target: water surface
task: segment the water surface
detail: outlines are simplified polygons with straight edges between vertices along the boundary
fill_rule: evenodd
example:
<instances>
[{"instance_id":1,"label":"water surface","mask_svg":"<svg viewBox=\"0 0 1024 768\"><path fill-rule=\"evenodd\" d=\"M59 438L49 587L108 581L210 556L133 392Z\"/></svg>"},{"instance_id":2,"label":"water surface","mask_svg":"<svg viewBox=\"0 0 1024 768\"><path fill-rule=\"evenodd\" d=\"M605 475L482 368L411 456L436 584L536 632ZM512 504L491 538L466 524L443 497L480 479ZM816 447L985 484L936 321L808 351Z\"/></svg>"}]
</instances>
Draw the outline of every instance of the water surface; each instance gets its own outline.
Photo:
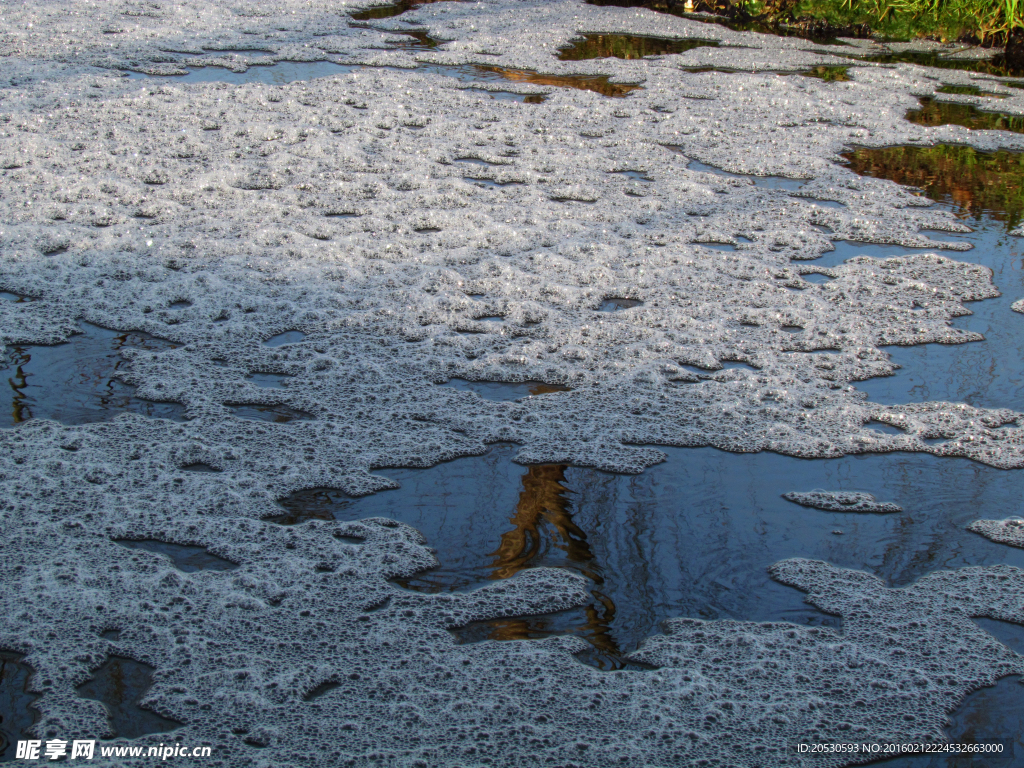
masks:
<instances>
[{"instance_id":1,"label":"water surface","mask_svg":"<svg viewBox=\"0 0 1024 768\"><path fill-rule=\"evenodd\" d=\"M586 34L581 39L574 41L568 46L560 49L558 56L559 60L584 60L600 58L638 59L642 57L670 54L679 54L698 47L718 47L718 41L695 38L682 39L618 34Z\"/></svg>"},{"instance_id":2,"label":"water surface","mask_svg":"<svg viewBox=\"0 0 1024 768\"><path fill-rule=\"evenodd\" d=\"M500 443L483 456L463 458L426 469L391 469L378 472L401 482L401 488L358 499L338 495L336 503L321 492L316 516L352 520L378 515L398 519L419 529L436 552L441 566L402 581L404 587L431 591L466 590L541 565L569 568L591 579L592 604L557 614L477 624L461 637L465 640L522 638L570 632L588 639L594 648L587 660L605 668L621 667L622 657L671 616L761 621L784 620L806 625L842 626L840 620L803 603L803 593L770 580L767 567L786 557L808 557L873 572L893 586L905 585L934 570L1005 562L1024 568L1024 551L996 544L964 528L979 516L999 517L1020 512L1020 475L961 459L943 459L924 454L865 455L828 460L797 459L770 453L736 454L708 448L667 448L668 460L634 477L563 465L520 466L512 461L518 447ZM782 493L817 489L866 491L904 507L904 513L883 516L818 511L783 500ZM302 503L290 502L290 511L301 514Z\"/></svg>"},{"instance_id":3,"label":"water surface","mask_svg":"<svg viewBox=\"0 0 1024 768\"><path fill-rule=\"evenodd\" d=\"M38 717L37 711L29 707L39 696L28 691L32 670L22 662L22 655L0 649L0 762L15 761L16 741L33 738L28 730Z\"/></svg>"},{"instance_id":4,"label":"water surface","mask_svg":"<svg viewBox=\"0 0 1024 768\"><path fill-rule=\"evenodd\" d=\"M820 65L799 73L805 76L820 79L829 82L844 82L852 80L848 73L849 67Z\"/></svg>"},{"instance_id":5,"label":"water surface","mask_svg":"<svg viewBox=\"0 0 1024 768\"><path fill-rule=\"evenodd\" d=\"M110 420L123 411L156 418L182 420L185 408L180 404L148 401L134 395L135 388L115 377L130 364L120 355L123 349L135 348L155 352L174 348L174 343L141 332L108 330L82 321L81 331L64 343L50 346L36 345L12 345L7 348L6 363L0 373L7 382L8 405L0 414L0 427L10 427L32 418L45 418L73 424Z\"/></svg>"},{"instance_id":6,"label":"water surface","mask_svg":"<svg viewBox=\"0 0 1024 768\"><path fill-rule=\"evenodd\" d=\"M1001 130L1024 134L1024 116L1017 116L980 109L976 106L937 100L931 97L919 97L921 108L909 110L906 114L906 119L916 124L932 127L943 125L956 125L977 130Z\"/></svg>"},{"instance_id":7,"label":"water surface","mask_svg":"<svg viewBox=\"0 0 1024 768\"><path fill-rule=\"evenodd\" d=\"M851 170L858 174L888 179L904 185L920 188L923 194L934 201L948 205L959 215L980 223L986 216L1003 223L1007 231L1020 224L1024 211L1024 153L1007 151L983 152L963 145L937 145L932 147L902 146L878 148L855 148L842 153Z\"/></svg>"},{"instance_id":8,"label":"water surface","mask_svg":"<svg viewBox=\"0 0 1024 768\"><path fill-rule=\"evenodd\" d=\"M152 678L155 668L133 659L116 656L112 656L94 673L92 678L77 688L78 694L84 698L100 701L107 710L110 725L117 738L133 739L146 734L168 732L179 728L182 724L159 715L151 710L140 705L141 700L152 685Z\"/></svg>"},{"instance_id":9,"label":"water surface","mask_svg":"<svg viewBox=\"0 0 1024 768\"><path fill-rule=\"evenodd\" d=\"M473 392L488 400L497 401L510 401L532 396L538 396L558 392L568 391L569 388L558 384L549 384L537 381L515 382L489 381L474 381L458 378L453 378L439 386L445 386L460 390Z\"/></svg>"},{"instance_id":10,"label":"water surface","mask_svg":"<svg viewBox=\"0 0 1024 768\"><path fill-rule=\"evenodd\" d=\"M943 85L935 91L939 93L976 96L990 98L1007 98L1009 94L986 91L975 85Z\"/></svg>"},{"instance_id":11,"label":"water surface","mask_svg":"<svg viewBox=\"0 0 1024 768\"><path fill-rule=\"evenodd\" d=\"M1008 152L982 153L967 147L942 145L935 147L899 147L853 150L842 154L855 172L915 185L941 209L949 211L974 230L969 233L923 232L939 240L967 242L973 246L969 251L939 251L944 257L987 266L1001 297L966 304L973 314L953 319L952 326L981 333L986 341L954 345L932 344L886 348L893 361L902 367L892 376L875 378L854 384L874 402L893 404L930 401L964 402L982 408L1010 408L1024 413L1024 315L1012 311L1009 305L1024 297L1024 239L1008 233L1020 222L1024 205L1024 155ZM868 255L878 258L924 252L895 246L836 243L837 251L811 263L829 267L855 255Z\"/></svg>"},{"instance_id":12,"label":"water surface","mask_svg":"<svg viewBox=\"0 0 1024 768\"><path fill-rule=\"evenodd\" d=\"M916 51L886 52L865 56L844 55L864 61L887 64L907 63L943 69L954 69L979 73L1002 77L1018 77L1024 74L1024 69L1007 61L1001 54L991 58L980 59L958 58L949 57L950 51Z\"/></svg>"}]
</instances>

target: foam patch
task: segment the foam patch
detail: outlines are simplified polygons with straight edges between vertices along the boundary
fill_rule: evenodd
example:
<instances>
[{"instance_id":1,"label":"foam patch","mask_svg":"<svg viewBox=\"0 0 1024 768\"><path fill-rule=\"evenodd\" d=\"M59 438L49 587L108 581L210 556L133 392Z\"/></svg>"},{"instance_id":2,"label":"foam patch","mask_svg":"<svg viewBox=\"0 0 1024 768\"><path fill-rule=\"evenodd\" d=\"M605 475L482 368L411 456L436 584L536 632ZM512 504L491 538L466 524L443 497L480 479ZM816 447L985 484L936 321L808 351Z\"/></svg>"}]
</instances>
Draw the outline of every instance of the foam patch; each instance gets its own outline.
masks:
<instances>
[{"instance_id":1,"label":"foam patch","mask_svg":"<svg viewBox=\"0 0 1024 768\"><path fill-rule=\"evenodd\" d=\"M861 492L827 491L816 490L809 492L791 492L783 494L783 498L803 506L828 511L870 513L897 513L903 511L901 506L891 502L880 502L872 494Z\"/></svg>"},{"instance_id":2,"label":"foam patch","mask_svg":"<svg viewBox=\"0 0 1024 768\"><path fill-rule=\"evenodd\" d=\"M1024 548L1024 521L1016 517L1003 520L979 520L971 523L967 529L973 531L995 542L1011 546Z\"/></svg>"}]
</instances>

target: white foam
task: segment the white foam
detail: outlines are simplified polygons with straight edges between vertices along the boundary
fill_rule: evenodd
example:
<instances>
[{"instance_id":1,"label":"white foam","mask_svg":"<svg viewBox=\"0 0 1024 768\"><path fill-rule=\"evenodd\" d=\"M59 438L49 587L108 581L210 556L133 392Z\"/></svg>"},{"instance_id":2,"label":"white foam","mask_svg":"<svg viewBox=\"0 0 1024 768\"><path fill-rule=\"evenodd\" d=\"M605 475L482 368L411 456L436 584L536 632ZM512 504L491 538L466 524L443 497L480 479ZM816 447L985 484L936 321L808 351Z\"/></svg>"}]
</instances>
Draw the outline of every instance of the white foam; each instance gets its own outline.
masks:
<instances>
[{"instance_id":1,"label":"white foam","mask_svg":"<svg viewBox=\"0 0 1024 768\"><path fill-rule=\"evenodd\" d=\"M1024 548L1024 520L1016 517L1002 520L979 520L972 522L967 529L978 533L995 542L1017 547Z\"/></svg>"},{"instance_id":2,"label":"white foam","mask_svg":"<svg viewBox=\"0 0 1024 768\"><path fill-rule=\"evenodd\" d=\"M904 511L900 505L890 502L880 502L872 494L861 492L816 490L808 492L790 492L782 495L788 500L801 505L826 511L869 513L896 513Z\"/></svg>"}]
</instances>

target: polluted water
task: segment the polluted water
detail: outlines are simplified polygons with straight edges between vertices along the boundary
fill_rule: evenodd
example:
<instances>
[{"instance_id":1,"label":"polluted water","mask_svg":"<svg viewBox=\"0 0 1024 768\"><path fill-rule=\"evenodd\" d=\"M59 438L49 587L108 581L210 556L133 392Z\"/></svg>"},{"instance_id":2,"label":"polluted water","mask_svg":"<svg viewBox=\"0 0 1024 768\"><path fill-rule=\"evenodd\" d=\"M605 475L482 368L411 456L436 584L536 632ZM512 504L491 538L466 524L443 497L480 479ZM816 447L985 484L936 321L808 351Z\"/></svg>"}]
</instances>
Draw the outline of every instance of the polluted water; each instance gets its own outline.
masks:
<instances>
[{"instance_id":1,"label":"polluted water","mask_svg":"<svg viewBox=\"0 0 1024 768\"><path fill-rule=\"evenodd\" d=\"M0 319L9 405L0 438L5 557L0 559L0 755L25 738L94 738L110 746L210 745L218 765L497 766L851 765L865 756L800 757L801 743L978 743L1002 748L986 765L1020 758L1024 717L1024 538L1017 534L1024 447L1024 265L1018 96L988 70L953 74L953 47L924 62L863 60L903 53L822 28L749 27L698 14L651 13L666 2L403 2L328 9L291 0L263 8L183 5L190 27L162 5L91 6L72 0L66 15L26 4L0 15L0 36L15 46L0 87ZM928 755L886 763L953 768L958 758Z\"/></svg>"}]
</instances>

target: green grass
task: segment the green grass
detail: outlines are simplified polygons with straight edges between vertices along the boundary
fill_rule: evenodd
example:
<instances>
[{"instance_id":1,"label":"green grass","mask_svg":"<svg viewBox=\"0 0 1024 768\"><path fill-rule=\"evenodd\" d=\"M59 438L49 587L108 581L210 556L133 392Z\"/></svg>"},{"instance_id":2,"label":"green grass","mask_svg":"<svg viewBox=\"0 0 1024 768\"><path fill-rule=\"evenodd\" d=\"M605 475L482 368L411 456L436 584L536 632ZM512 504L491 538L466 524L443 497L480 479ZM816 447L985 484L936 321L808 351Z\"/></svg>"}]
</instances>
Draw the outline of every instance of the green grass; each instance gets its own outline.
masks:
<instances>
[{"instance_id":1,"label":"green grass","mask_svg":"<svg viewBox=\"0 0 1024 768\"><path fill-rule=\"evenodd\" d=\"M824 20L837 27L868 23L875 35L896 40L908 40L923 37L951 40L974 38L985 40L1001 37L1011 29L1024 26L1024 0L735 0L733 7L753 16L768 16L783 20L809 17Z\"/></svg>"}]
</instances>

